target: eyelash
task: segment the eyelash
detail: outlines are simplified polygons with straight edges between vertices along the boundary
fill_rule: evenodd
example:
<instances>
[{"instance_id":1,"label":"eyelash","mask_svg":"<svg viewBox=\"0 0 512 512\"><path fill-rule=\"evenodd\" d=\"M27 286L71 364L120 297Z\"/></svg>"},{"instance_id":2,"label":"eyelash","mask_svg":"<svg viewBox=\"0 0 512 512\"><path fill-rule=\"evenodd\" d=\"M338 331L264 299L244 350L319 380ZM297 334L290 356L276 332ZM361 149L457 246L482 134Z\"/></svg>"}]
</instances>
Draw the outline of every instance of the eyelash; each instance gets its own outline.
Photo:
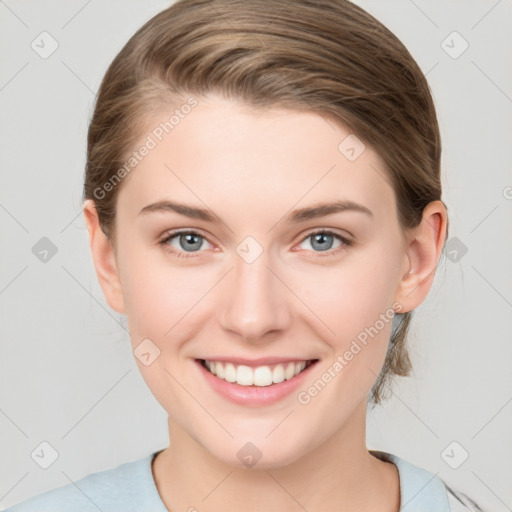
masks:
<instances>
[{"instance_id":1,"label":"eyelash","mask_svg":"<svg viewBox=\"0 0 512 512\"><path fill-rule=\"evenodd\" d=\"M299 244L303 243L307 239L319 234L332 236L342 242L342 245L336 248L323 251L309 251L314 253L316 256L306 256L309 257L323 257L336 255L349 247L353 245L353 241L335 232L324 229L320 229L315 231L310 232L301 240ZM210 243L206 237L195 231L183 229L185 230L177 230L166 233L164 238L158 243L166 251L178 258L193 258L198 256L199 254L188 253L184 251L177 251L167 243L178 235L189 234L196 235ZM204 251L194 251L200 253Z\"/></svg>"}]
</instances>

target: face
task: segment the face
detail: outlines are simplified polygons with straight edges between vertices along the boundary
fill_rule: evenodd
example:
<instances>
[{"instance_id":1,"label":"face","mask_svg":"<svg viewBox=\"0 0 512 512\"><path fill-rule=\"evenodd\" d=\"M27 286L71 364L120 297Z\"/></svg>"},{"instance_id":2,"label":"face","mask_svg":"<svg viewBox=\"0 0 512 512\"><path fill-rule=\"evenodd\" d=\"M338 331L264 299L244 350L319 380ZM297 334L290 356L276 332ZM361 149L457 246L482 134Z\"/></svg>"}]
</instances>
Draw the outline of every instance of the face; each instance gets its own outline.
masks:
<instances>
[{"instance_id":1,"label":"face","mask_svg":"<svg viewBox=\"0 0 512 512\"><path fill-rule=\"evenodd\" d=\"M361 427L368 394L383 363L391 331L391 320L402 274L407 264L393 190L389 185L381 158L368 145L361 154L346 128L314 113L283 110L254 110L238 102L211 96L199 100L198 105L139 162L122 186L117 202L117 268L136 361L148 386L168 414L170 427L185 433L207 452L230 465L241 466L244 454L262 453L260 467L289 464L339 433ZM204 367L203 360L220 363L213 366L216 377ZM157 127L168 115L150 119L149 126ZM333 208L347 202L348 208Z\"/></svg>"}]
</instances>

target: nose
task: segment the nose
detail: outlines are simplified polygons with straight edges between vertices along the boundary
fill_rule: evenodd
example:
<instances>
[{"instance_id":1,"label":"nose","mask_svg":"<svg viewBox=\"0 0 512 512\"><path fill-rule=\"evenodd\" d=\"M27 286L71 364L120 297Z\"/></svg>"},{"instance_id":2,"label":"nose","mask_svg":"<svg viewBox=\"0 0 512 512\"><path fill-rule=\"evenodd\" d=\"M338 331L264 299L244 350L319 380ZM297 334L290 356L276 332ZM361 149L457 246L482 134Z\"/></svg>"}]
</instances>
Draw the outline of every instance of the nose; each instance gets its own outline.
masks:
<instances>
[{"instance_id":1,"label":"nose","mask_svg":"<svg viewBox=\"0 0 512 512\"><path fill-rule=\"evenodd\" d=\"M221 325L225 330L238 334L244 341L252 343L268 342L268 336L275 335L288 327L291 317L288 301L286 295L289 291L270 264L265 251L254 262L248 263L236 254L234 268L229 274L223 288L223 297L220 302L220 310L218 310L218 318Z\"/></svg>"}]
</instances>

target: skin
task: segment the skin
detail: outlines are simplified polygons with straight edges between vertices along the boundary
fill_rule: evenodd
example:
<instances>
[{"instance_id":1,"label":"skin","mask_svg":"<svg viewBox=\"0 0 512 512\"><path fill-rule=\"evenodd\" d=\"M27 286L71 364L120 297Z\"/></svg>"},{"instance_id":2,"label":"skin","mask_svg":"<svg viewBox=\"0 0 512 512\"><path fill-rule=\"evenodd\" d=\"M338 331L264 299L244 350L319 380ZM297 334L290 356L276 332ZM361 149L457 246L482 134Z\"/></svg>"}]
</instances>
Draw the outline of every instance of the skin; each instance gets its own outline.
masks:
<instances>
[{"instance_id":1,"label":"skin","mask_svg":"<svg viewBox=\"0 0 512 512\"><path fill-rule=\"evenodd\" d=\"M234 404L217 394L203 379L193 361L197 358L278 356L320 360L300 390L308 389L360 333L398 302L402 313L417 308L429 293L446 234L447 213L442 201L434 201L425 208L421 225L404 234L398 222L394 192L385 178L384 162L370 146L352 163L337 148L350 131L316 114L281 109L255 110L239 102L212 95L199 99L199 105L142 160L122 184L117 205L115 248L100 229L93 201L85 201L84 210L96 272L106 300L114 310L127 316L133 350L148 337L161 353L148 367L135 358L146 384L168 414L170 445L155 458L152 471L160 496L169 510L234 511L342 510L349 511L399 511L399 481L396 467L371 455L365 445L366 399L385 358L391 330L391 321L306 405L299 403L295 392L273 405L254 408ZM349 210L291 225L285 218L294 209L342 199L354 201L372 210L373 217ZM210 223L168 211L139 215L142 207L164 199L210 209L222 222ZM189 228L205 238L198 252L177 236L166 244L184 253L179 257L158 244L170 230ZM310 233L322 227L354 241L349 247L335 237L326 239L325 246L342 249L337 254L319 249ZM250 265L236 253L237 246L250 234L264 252ZM263 455L253 468L244 467L236 453L250 440ZM148 126L156 126L169 115L150 118Z\"/></svg>"}]
</instances>

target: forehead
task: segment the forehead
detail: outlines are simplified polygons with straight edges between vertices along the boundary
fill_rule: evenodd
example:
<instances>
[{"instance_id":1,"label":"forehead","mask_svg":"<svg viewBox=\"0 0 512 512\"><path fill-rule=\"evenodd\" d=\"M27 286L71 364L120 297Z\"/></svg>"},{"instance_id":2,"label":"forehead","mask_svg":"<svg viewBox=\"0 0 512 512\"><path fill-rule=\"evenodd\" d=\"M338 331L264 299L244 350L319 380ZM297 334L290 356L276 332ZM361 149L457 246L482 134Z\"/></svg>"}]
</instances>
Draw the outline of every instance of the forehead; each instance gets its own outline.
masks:
<instances>
[{"instance_id":1,"label":"forehead","mask_svg":"<svg viewBox=\"0 0 512 512\"><path fill-rule=\"evenodd\" d=\"M394 214L394 195L381 158L371 147L365 145L343 125L312 112L277 109L256 109L240 102L214 96L198 99L195 107L172 117L176 107L151 116L146 124L147 128L138 147L145 143L150 148L133 169L119 196L119 206L133 214L149 203L170 198L202 206L207 205L216 211L234 214L251 209L253 214L268 212L283 213L294 206L300 207L326 200L348 200L365 205L377 215Z\"/></svg>"}]
</instances>

